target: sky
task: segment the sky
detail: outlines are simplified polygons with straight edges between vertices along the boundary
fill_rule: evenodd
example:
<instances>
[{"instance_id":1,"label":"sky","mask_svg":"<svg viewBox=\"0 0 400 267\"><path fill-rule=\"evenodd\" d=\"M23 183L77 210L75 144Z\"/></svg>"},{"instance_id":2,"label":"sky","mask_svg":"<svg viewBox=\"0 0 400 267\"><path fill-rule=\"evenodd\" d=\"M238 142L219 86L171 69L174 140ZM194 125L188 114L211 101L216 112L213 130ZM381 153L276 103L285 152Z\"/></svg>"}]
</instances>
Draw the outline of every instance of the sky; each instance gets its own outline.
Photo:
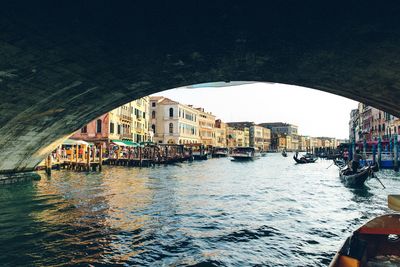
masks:
<instances>
[{"instance_id":1,"label":"sky","mask_svg":"<svg viewBox=\"0 0 400 267\"><path fill-rule=\"evenodd\" d=\"M190 88L185 87L168 90L154 94L160 96L164 96L183 104L191 104L197 107L203 107L206 111L211 112L218 118L225 122L242 121L252 121L256 123L269 122L285 122L299 126L299 134L303 135L335 137L340 139L347 138L349 133L348 124L350 117L350 111L357 107L357 102L340 96L308 88L282 84L260 83L253 83L247 84L223 87L217 86L220 84L211 84L197 85ZM209 85L214 85L214 87L206 87Z\"/></svg>"}]
</instances>

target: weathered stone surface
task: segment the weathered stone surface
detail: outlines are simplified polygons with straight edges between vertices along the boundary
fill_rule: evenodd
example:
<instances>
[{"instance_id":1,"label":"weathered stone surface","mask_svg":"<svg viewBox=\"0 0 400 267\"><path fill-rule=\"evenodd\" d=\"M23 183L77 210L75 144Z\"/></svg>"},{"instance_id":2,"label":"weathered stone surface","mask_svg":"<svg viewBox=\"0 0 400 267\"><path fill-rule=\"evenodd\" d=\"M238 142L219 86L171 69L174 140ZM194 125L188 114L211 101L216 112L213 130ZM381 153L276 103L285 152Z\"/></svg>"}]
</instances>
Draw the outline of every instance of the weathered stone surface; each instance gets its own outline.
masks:
<instances>
[{"instance_id":1,"label":"weathered stone surface","mask_svg":"<svg viewBox=\"0 0 400 267\"><path fill-rule=\"evenodd\" d=\"M0 172L31 170L65 137L99 115L126 102L155 92L186 85L214 81L258 81L275 82L305 86L344 96L367 103L400 116L398 102L400 95L400 11L400 4L395 1L274 1L176 1L66 1L26 1L10 0L1 2L0 15Z\"/></svg>"}]
</instances>

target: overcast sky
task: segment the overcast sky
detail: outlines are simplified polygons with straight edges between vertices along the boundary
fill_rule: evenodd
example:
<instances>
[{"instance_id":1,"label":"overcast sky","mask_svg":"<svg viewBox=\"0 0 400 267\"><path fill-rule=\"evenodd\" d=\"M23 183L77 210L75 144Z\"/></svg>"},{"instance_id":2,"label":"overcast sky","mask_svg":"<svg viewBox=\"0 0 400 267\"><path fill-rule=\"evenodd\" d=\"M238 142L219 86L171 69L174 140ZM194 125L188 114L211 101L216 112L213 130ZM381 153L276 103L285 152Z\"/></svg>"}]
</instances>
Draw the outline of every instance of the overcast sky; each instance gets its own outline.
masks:
<instances>
[{"instance_id":1,"label":"overcast sky","mask_svg":"<svg viewBox=\"0 0 400 267\"><path fill-rule=\"evenodd\" d=\"M180 88L165 91L155 94L170 98L183 104L191 104L197 107L204 107L206 111L212 112L216 116L226 122L235 121L254 121L255 123L268 122L284 122L294 124L299 126L299 133L303 135L318 136L326 136L340 138L348 138L348 125L351 109L357 108L357 102L352 100L335 95L307 88L295 86L279 84L256 83L225 87Z\"/></svg>"}]
</instances>

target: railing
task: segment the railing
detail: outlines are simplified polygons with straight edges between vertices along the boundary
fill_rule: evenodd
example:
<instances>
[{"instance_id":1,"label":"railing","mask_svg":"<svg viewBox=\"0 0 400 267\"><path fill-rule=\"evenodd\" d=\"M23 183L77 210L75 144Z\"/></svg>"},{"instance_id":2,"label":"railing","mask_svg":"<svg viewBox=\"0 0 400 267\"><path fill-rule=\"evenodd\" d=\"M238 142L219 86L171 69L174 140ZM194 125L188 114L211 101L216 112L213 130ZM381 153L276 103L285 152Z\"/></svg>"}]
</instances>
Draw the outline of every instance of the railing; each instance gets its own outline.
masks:
<instances>
[{"instance_id":1,"label":"railing","mask_svg":"<svg viewBox=\"0 0 400 267\"><path fill-rule=\"evenodd\" d=\"M381 160L394 160L394 153L390 152L381 152ZM373 160L373 153L371 152L366 152L365 155L367 161L368 160ZM376 160L378 160L378 152L376 152L375 157ZM361 152L362 155L364 155L364 153Z\"/></svg>"}]
</instances>

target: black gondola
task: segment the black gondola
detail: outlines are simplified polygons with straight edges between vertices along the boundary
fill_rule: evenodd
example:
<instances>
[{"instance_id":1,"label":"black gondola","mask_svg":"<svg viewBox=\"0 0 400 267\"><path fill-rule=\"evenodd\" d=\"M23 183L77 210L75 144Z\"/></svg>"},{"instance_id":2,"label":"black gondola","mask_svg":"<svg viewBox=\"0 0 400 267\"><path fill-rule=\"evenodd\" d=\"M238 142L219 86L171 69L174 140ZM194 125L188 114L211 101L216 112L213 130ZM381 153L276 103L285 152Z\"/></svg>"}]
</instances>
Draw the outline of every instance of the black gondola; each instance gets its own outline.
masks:
<instances>
[{"instance_id":1,"label":"black gondola","mask_svg":"<svg viewBox=\"0 0 400 267\"><path fill-rule=\"evenodd\" d=\"M372 171L370 167L368 166L369 167L364 167L355 173L348 168L340 169L339 171L339 175L341 179L346 186L353 187L362 187Z\"/></svg>"},{"instance_id":2,"label":"black gondola","mask_svg":"<svg viewBox=\"0 0 400 267\"><path fill-rule=\"evenodd\" d=\"M316 162L317 158L302 157L299 159L295 156L297 155L293 156L293 158L296 162L297 164L301 164L312 163Z\"/></svg>"},{"instance_id":3,"label":"black gondola","mask_svg":"<svg viewBox=\"0 0 400 267\"><path fill-rule=\"evenodd\" d=\"M283 157L287 157L287 152L286 151L282 151L282 155Z\"/></svg>"}]
</instances>

